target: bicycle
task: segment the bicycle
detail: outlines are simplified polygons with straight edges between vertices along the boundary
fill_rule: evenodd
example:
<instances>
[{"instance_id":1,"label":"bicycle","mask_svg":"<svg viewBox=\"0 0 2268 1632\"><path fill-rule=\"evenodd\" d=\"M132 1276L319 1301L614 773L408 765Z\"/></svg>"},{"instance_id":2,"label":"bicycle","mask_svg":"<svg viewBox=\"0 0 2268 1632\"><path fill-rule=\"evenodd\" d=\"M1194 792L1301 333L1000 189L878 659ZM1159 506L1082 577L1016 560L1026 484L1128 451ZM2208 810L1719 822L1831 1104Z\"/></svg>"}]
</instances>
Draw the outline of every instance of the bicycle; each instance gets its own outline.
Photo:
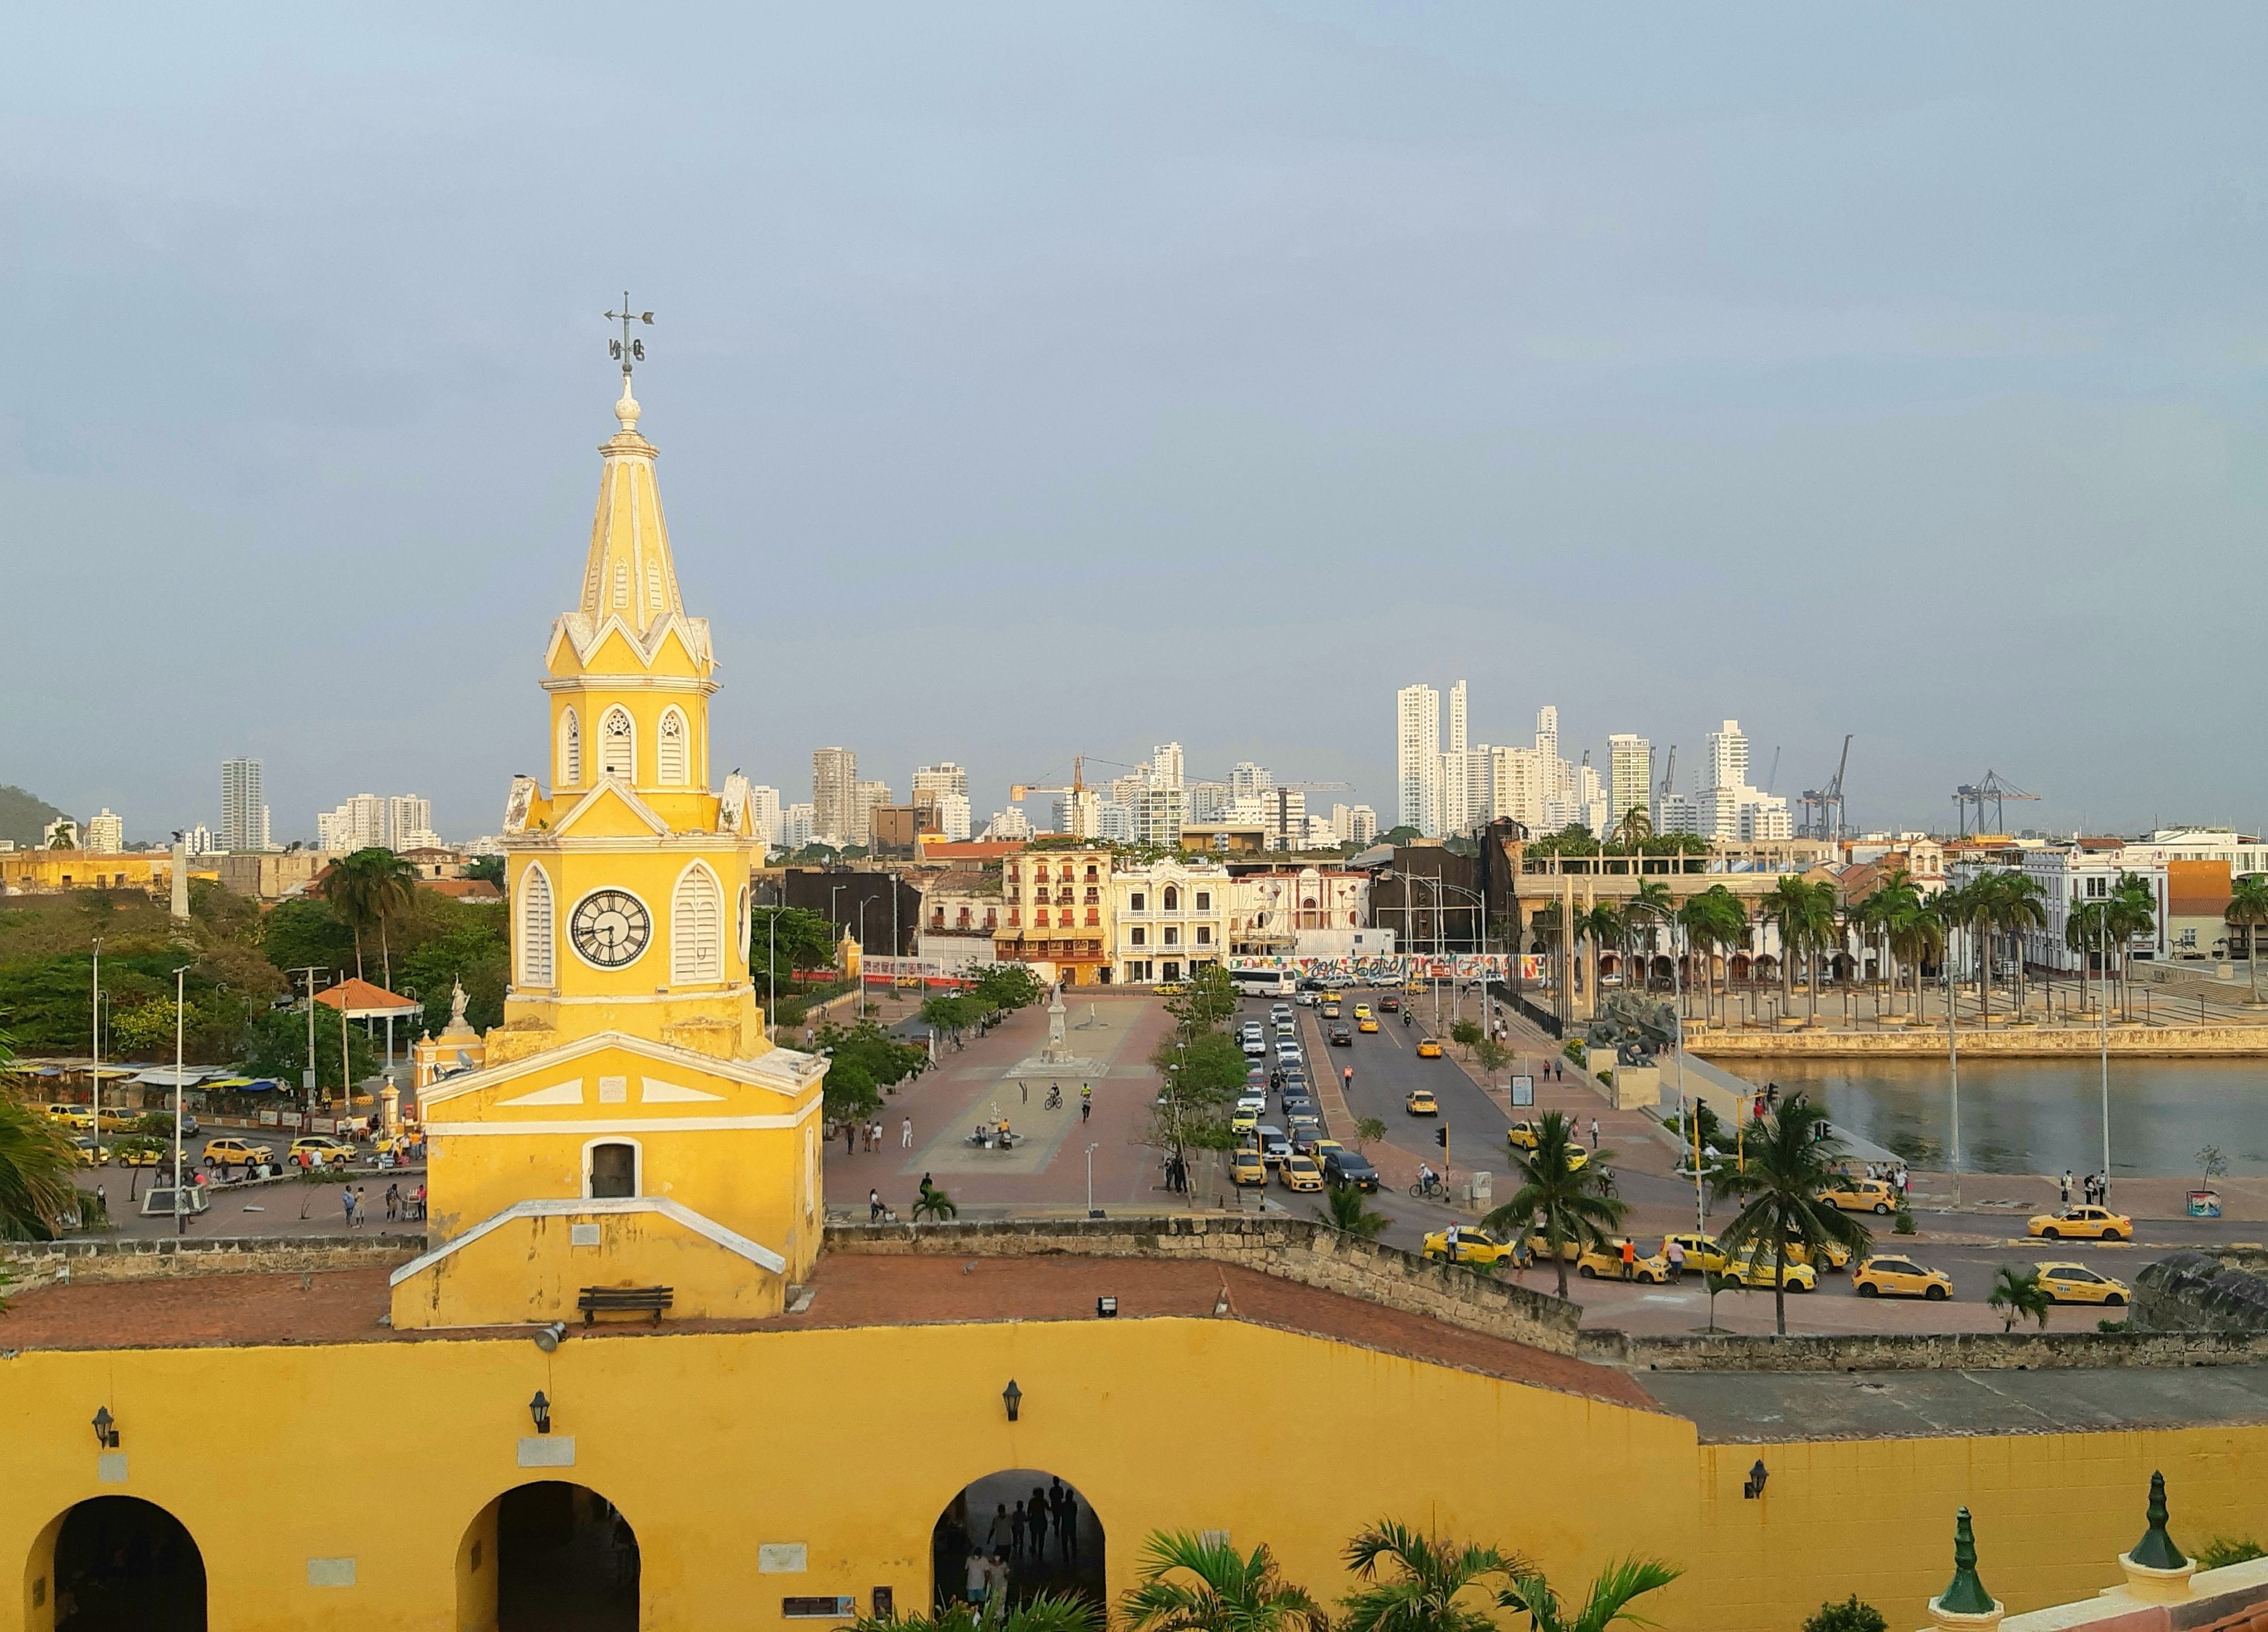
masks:
<instances>
[{"instance_id":1,"label":"bicycle","mask_svg":"<svg viewBox=\"0 0 2268 1632\"><path fill-rule=\"evenodd\" d=\"M1447 1195L1445 1184L1439 1176L1433 1176L1411 1185L1408 1189L1408 1193L1412 1198L1425 1199L1443 1199Z\"/></svg>"}]
</instances>

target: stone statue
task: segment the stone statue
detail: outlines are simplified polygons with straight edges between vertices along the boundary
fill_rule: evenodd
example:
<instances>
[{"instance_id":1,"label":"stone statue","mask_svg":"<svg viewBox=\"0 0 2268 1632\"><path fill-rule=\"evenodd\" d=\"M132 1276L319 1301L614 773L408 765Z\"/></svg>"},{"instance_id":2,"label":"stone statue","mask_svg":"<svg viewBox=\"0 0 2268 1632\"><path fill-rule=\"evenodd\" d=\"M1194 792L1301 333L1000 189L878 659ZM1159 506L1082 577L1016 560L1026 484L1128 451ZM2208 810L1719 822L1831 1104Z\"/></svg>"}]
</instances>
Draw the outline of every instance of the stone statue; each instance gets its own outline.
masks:
<instances>
[{"instance_id":1,"label":"stone statue","mask_svg":"<svg viewBox=\"0 0 2268 1632\"><path fill-rule=\"evenodd\" d=\"M468 996L461 984L460 978L453 981L449 1030L468 1029L466 1015Z\"/></svg>"}]
</instances>

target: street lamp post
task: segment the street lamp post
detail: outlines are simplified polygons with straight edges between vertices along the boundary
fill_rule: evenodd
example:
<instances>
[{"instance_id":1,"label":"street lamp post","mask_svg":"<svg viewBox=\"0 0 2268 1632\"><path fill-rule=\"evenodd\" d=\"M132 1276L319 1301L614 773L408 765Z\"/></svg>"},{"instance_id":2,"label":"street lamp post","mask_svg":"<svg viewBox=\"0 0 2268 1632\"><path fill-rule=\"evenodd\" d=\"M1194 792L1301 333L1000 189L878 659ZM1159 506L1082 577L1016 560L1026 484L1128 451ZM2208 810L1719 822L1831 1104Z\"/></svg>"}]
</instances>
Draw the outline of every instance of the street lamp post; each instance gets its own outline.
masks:
<instances>
[{"instance_id":1,"label":"street lamp post","mask_svg":"<svg viewBox=\"0 0 2268 1632\"><path fill-rule=\"evenodd\" d=\"M776 932L779 907L774 906L770 910L767 926L768 959L768 1003L766 1026L768 1040L776 1039L777 988L776 945Z\"/></svg>"},{"instance_id":2,"label":"street lamp post","mask_svg":"<svg viewBox=\"0 0 2268 1632\"><path fill-rule=\"evenodd\" d=\"M861 967L858 978L858 1014L862 1020L865 1017L865 996L866 986L866 978L863 962L865 940L864 923L865 913L873 904L870 898L862 898L858 905L858 939L861 951Z\"/></svg>"},{"instance_id":3,"label":"street lamp post","mask_svg":"<svg viewBox=\"0 0 2268 1632\"><path fill-rule=\"evenodd\" d=\"M98 1153L100 1148L99 1091L101 992L99 983L99 950L102 937L97 937L92 939L92 982L91 1002L91 1112L93 1121L93 1135Z\"/></svg>"},{"instance_id":4,"label":"street lamp post","mask_svg":"<svg viewBox=\"0 0 2268 1632\"><path fill-rule=\"evenodd\" d=\"M188 966L177 968L177 1018L176 1038L175 1106L173 1173L173 1201L178 1236L186 1232L186 1213L184 1209L182 1122L185 1107L184 1069L185 981ZM100 1136L99 1122L95 1137L99 1150Z\"/></svg>"}]
</instances>

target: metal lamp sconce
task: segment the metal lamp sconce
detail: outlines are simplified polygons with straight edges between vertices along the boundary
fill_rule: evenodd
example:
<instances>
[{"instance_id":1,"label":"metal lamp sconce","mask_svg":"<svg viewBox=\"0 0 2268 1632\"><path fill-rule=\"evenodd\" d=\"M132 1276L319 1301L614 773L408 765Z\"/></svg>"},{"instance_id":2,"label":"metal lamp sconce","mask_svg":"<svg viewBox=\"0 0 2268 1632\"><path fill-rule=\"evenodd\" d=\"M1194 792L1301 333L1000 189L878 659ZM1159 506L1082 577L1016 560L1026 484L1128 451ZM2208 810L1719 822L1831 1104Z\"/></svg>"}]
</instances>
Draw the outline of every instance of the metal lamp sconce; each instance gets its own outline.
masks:
<instances>
[{"instance_id":1,"label":"metal lamp sconce","mask_svg":"<svg viewBox=\"0 0 2268 1632\"><path fill-rule=\"evenodd\" d=\"M99 1408L92 1422L99 1448L114 1451L121 1445L121 1435L112 1414L106 1405Z\"/></svg>"},{"instance_id":2,"label":"metal lamp sconce","mask_svg":"<svg viewBox=\"0 0 2268 1632\"><path fill-rule=\"evenodd\" d=\"M550 1403L544 1393L539 1389L529 1402L528 1406L536 1432L540 1435L548 1435L551 1430L551 1415Z\"/></svg>"},{"instance_id":3,"label":"metal lamp sconce","mask_svg":"<svg viewBox=\"0 0 2268 1632\"><path fill-rule=\"evenodd\" d=\"M1022 1392L1014 1380L1011 1378L1002 1394L1008 1422L1014 1423L1019 1421Z\"/></svg>"},{"instance_id":4,"label":"metal lamp sconce","mask_svg":"<svg viewBox=\"0 0 2268 1632\"><path fill-rule=\"evenodd\" d=\"M1754 1464L1742 1488L1743 1499L1760 1499L1769 1477L1769 1470L1760 1457Z\"/></svg>"}]
</instances>

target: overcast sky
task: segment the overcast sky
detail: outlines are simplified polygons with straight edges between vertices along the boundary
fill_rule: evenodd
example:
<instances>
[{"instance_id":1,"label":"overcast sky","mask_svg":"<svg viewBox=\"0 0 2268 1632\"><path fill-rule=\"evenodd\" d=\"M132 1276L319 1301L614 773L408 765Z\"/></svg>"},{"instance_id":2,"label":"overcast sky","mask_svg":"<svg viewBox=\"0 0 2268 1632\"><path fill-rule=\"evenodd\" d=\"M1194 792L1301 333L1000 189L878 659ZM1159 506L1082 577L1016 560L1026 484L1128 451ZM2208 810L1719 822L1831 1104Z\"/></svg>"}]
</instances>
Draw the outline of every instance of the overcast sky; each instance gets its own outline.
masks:
<instances>
[{"instance_id":1,"label":"overcast sky","mask_svg":"<svg viewBox=\"0 0 2268 1632\"><path fill-rule=\"evenodd\" d=\"M493 831L512 773L541 767L543 640L576 592L615 385L600 316L624 288L658 316L640 381L684 591L724 660L715 760L808 798L810 750L843 743L902 798L917 762L966 763L980 822L1013 780L1051 781L1180 739L1192 775L1258 758L1288 778L1343 779L1391 820L1394 688L1469 679L1475 740L1525 741L1547 701L1572 746L1626 729L1680 745L1680 785L1719 718L1739 717L1784 794L1822 780L1848 731L1854 820L1943 825L1951 786L1992 768L2047 797L2025 817L2060 827L2268 819L2260 731L2264 520L2268 8L2230 6L1570 7L1330 5L578 7L48 7L16 14L0 116L0 286L11 334L0 403L0 775L76 812L117 808L137 838L218 814L218 761L257 754L282 838L357 790L426 792L446 836Z\"/></svg>"}]
</instances>

